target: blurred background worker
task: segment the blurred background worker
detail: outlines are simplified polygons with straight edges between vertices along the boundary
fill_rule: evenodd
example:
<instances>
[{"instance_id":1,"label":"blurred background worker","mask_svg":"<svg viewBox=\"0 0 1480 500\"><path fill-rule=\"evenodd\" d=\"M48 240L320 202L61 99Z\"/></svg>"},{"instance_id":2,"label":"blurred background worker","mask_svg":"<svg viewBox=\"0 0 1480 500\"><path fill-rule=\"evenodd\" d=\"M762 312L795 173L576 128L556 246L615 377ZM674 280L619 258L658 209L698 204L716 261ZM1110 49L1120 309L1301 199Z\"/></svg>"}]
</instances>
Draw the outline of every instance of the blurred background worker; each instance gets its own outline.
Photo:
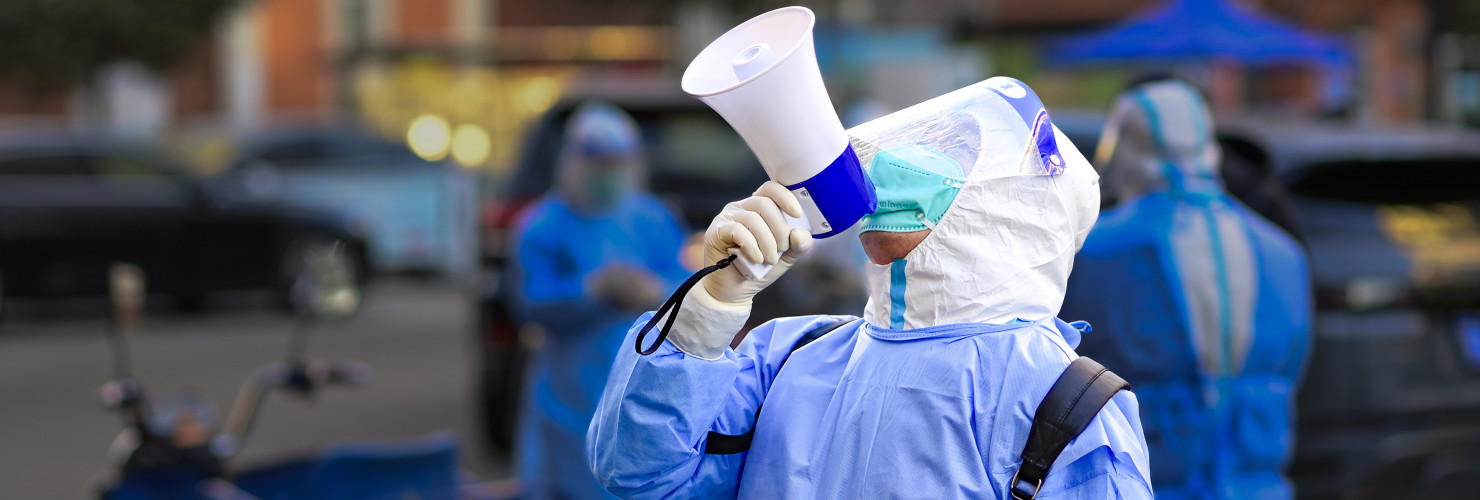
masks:
<instances>
[{"instance_id":1,"label":"blurred background worker","mask_svg":"<svg viewBox=\"0 0 1480 500\"><path fill-rule=\"evenodd\" d=\"M526 320L543 327L544 339L530 366L518 447L519 474L529 498L607 498L586 467L583 452L584 436L614 358L634 314L655 307L676 284L688 276L677 260L684 232L665 207L640 189L644 164L641 134L631 117L610 104L592 102L577 109L568 123L553 192L529 209L518 237L516 258L522 271L520 290Z\"/></svg>"},{"instance_id":2,"label":"blurred background worker","mask_svg":"<svg viewBox=\"0 0 1480 500\"><path fill-rule=\"evenodd\" d=\"M1107 191L1123 202L1102 215L1079 254L1063 308L1064 318L1089 321L1095 328L1077 349L1130 380L1139 398L1157 496L1163 498L1290 498L1293 488L1283 474L1292 451L1294 399L1306 358L1310 332L1311 294L1306 255L1291 236L1228 196L1219 178L1220 152L1209 111L1198 91L1178 80L1159 80L1131 87L1114 102L1097 159Z\"/></svg>"}]
</instances>

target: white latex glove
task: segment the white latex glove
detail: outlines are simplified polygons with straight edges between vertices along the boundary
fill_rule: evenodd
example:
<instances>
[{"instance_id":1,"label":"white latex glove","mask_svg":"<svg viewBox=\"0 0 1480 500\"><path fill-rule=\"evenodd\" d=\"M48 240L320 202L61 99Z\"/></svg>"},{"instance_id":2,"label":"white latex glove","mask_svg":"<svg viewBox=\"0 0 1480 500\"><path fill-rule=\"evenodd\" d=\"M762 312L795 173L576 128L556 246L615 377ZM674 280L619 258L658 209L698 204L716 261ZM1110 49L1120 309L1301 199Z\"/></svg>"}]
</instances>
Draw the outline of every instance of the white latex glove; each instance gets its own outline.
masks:
<instances>
[{"instance_id":1,"label":"white latex glove","mask_svg":"<svg viewBox=\"0 0 1480 500\"><path fill-rule=\"evenodd\" d=\"M703 359L718 359L748 318L753 297L785 273L787 269L811 248L813 241L809 231L791 228L783 213L796 217L803 217L802 207L793 194L783 186L773 181L767 181L749 198L728 204L712 222L705 234L704 264L712 264L730 256L731 249L737 249L742 258L774 264L774 268L761 280L747 280L733 265L707 275L686 296L668 338L680 350Z\"/></svg>"}]
</instances>

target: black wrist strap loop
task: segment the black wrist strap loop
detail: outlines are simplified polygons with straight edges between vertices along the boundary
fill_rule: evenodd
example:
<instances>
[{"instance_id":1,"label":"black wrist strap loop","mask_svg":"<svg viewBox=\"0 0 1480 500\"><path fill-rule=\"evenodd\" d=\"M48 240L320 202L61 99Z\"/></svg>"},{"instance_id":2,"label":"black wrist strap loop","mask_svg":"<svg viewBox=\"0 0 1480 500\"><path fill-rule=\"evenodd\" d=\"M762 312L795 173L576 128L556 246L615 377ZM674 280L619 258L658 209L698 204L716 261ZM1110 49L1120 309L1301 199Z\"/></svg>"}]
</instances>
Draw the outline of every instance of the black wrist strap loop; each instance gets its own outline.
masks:
<instances>
[{"instance_id":1,"label":"black wrist strap loop","mask_svg":"<svg viewBox=\"0 0 1480 500\"><path fill-rule=\"evenodd\" d=\"M654 353L667 338L675 320L679 309L686 295L703 277L729 266L738 256L732 255L717 262L713 265L701 269L685 281L654 314L638 333L635 344L635 348L638 353L645 356ZM646 336L666 314L667 318L651 346L644 350L643 345Z\"/></svg>"}]
</instances>

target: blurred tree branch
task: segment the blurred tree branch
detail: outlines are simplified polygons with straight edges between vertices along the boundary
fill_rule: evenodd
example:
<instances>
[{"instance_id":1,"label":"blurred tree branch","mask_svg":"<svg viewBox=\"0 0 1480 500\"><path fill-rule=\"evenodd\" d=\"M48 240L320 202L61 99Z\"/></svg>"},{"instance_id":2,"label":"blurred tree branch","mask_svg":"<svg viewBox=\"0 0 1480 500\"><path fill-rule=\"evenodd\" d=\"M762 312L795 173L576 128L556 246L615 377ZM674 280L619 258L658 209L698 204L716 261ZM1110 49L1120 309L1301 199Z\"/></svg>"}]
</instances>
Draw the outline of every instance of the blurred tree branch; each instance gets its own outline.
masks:
<instances>
[{"instance_id":1,"label":"blurred tree branch","mask_svg":"<svg viewBox=\"0 0 1480 500\"><path fill-rule=\"evenodd\" d=\"M0 47L0 78L37 87L89 83L98 70L108 63L120 60L135 60L155 70L165 70L191 54L201 40L211 33L217 21L241 0L4 0L0 12L0 33L4 34Z\"/></svg>"}]
</instances>

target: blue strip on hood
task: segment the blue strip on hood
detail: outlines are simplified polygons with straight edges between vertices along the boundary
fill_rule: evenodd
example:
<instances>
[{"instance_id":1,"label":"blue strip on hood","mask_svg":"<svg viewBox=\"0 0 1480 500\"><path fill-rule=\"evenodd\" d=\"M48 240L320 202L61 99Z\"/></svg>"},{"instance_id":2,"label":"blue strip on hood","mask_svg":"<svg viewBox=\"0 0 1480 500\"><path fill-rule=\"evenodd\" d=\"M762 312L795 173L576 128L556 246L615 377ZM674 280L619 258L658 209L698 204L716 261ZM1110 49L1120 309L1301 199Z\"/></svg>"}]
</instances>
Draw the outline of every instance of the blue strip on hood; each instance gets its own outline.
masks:
<instances>
[{"instance_id":1,"label":"blue strip on hood","mask_svg":"<svg viewBox=\"0 0 1480 500\"><path fill-rule=\"evenodd\" d=\"M904 324L906 281L905 271L907 260L900 258L893 260L891 267L890 296L891 300L890 313L890 329L904 329Z\"/></svg>"}]
</instances>

